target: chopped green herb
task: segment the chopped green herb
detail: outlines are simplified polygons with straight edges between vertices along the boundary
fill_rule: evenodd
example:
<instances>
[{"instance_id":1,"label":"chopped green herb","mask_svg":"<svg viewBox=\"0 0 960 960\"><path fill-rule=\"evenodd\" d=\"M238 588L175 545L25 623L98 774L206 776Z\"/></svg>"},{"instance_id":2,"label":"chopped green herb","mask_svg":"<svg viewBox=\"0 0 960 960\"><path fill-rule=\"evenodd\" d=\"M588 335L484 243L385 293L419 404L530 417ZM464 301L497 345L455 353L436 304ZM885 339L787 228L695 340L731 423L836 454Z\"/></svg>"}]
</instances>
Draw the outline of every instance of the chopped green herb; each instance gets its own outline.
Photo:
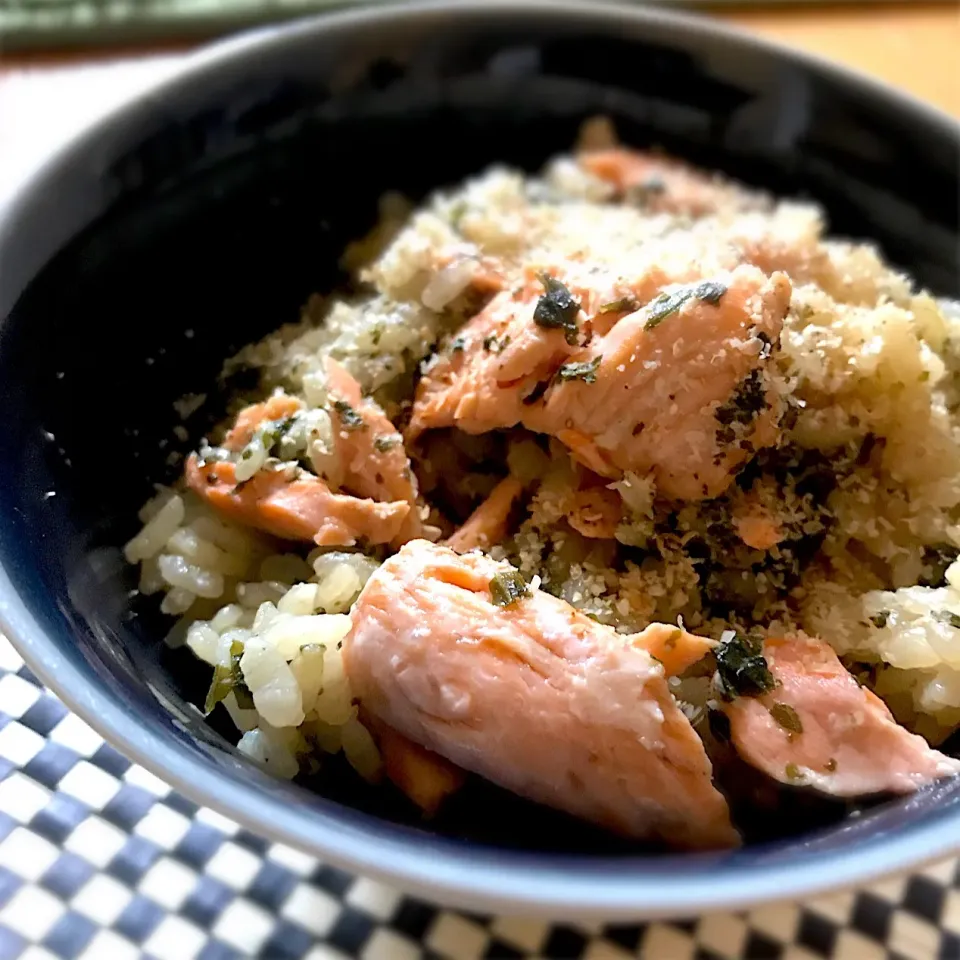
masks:
<instances>
[{"instance_id":1,"label":"chopped green herb","mask_svg":"<svg viewBox=\"0 0 960 960\"><path fill-rule=\"evenodd\" d=\"M298 423L297 415L291 415L283 420L275 422L275 428L267 449L268 455L277 457L282 460L294 460L305 450L306 436L303 431L297 432L293 429Z\"/></svg>"},{"instance_id":2,"label":"chopped green herb","mask_svg":"<svg viewBox=\"0 0 960 960\"><path fill-rule=\"evenodd\" d=\"M534 310L533 320L536 324L546 329L562 329L569 344L576 344L579 330L577 320L581 305L562 282L544 273L539 277L545 292L538 300Z\"/></svg>"},{"instance_id":3,"label":"chopped green herb","mask_svg":"<svg viewBox=\"0 0 960 960\"><path fill-rule=\"evenodd\" d=\"M278 420L264 421L256 430L250 440L240 452L239 457L241 461L246 461L260 454L265 453L267 457L278 457L281 453L280 449L287 437L287 433L297 421L296 415ZM297 450L293 450L291 456L295 458ZM286 460L292 457L281 457ZM292 445L287 443L288 449Z\"/></svg>"},{"instance_id":4,"label":"chopped green herb","mask_svg":"<svg viewBox=\"0 0 960 960\"><path fill-rule=\"evenodd\" d=\"M484 338L482 342L483 349L489 352L497 346L498 341L496 336L491 334Z\"/></svg>"},{"instance_id":5,"label":"chopped green herb","mask_svg":"<svg viewBox=\"0 0 960 960\"><path fill-rule=\"evenodd\" d=\"M960 615L947 610L941 610L934 614L936 620L948 624L954 628L960 629Z\"/></svg>"},{"instance_id":6,"label":"chopped green herb","mask_svg":"<svg viewBox=\"0 0 960 960\"><path fill-rule=\"evenodd\" d=\"M529 595L528 585L518 570L513 569L505 572L496 574L490 581L490 589L493 602L498 606L505 607Z\"/></svg>"},{"instance_id":7,"label":"chopped green herb","mask_svg":"<svg viewBox=\"0 0 960 960\"><path fill-rule=\"evenodd\" d=\"M255 705L252 693L246 683L241 681L234 686L233 690L236 701L239 708L245 710L251 710L255 709Z\"/></svg>"},{"instance_id":8,"label":"chopped green herb","mask_svg":"<svg viewBox=\"0 0 960 960\"><path fill-rule=\"evenodd\" d=\"M660 325L666 318L680 310L692 297L716 306L726 292L726 286L716 281L704 281L698 284L683 287L671 293L662 293L647 306L647 318L644 325L644 330L650 330Z\"/></svg>"},{"instance_id":9,"label":"chopped green herb","mask_svg":"<svg viewBox=\"0 0 960 960\"><path fill-rule=\"evenodd\" d=\"M225 699L230 692L234 692L238 705L243 709L252 709L254 705L252 695L244 680L240 665L240 660L243 654L243 644L236 640L231 646L230 655L230 663L226 665L220 664L215 667L212 681L205 700L204 707L205 716L210 714L216 705Z\"/></svg>"},{"instance_id":10,"label":"chopped green herb","mask_svg":"<svg viewBox=\"0 0 960 960\"><path fill-rule=\"evenodd\" d=\"M558 375L561 381L581 380L588 384L596 383L598 368L603 356L598 356L589 361L568 363L563 365L559 368Z\"/></svg>"},{"instance_id":11,"label":"chopped green herb","mask_svg":"<svg viewBox=\"0 0 960 960\"><path fill-rule=\"evenodd\" d=\"M616 300L602 304L597 310L597 314L600 315L611 313L621 313L632 312L639 308L639 304L635 297L631 295L627 295Z\"/></svg>"},{"instance_id":12,"label":"chopped green herb","mask_svg":"<svg viewBox=\"0 0 960 960\"><path fill-rule=\"evenodd\" d=\"M374 346L378 346L380 342L382 335L383 331L382 327L378 325L373 330L371 336L371 341Z\"/></svg>"},{"instance_id":13,"label":"chopped green herb","mask_svg":"<svg viewBox=\"0 0 960 960\"><path fill-rule=\"evenodd\" d=\"M382 435L375 438L374 443L374 447L377 452L384 453L394 448L400 444L401 440L398 434L392 434L390 435Z\"/></svg>"},{"instance_id":14,"label":"chopped green herb","mask_svg":"<svg viewBox=\"0 0 960 960\"><path fill-rule=\"evenodd\" d=\"M651 330L658 326L668 317L679 310L690 298L692 292L685 288L670 294L662 293L646 307L647 315L644 325L644 330Z\"/></svg>"},{"instance_id":15,"label":"chopped green herb","mask_svg":"<svg viewBox=\"0 0 960 960\"><path fill-rule=\"evenodd\" d=\"M697 285L693 292L693 296L702 301L714 306L718 304L727 291L727 287L722 283L715 281L704 281Z\"/></svg>"},{"instance_id":16,"label":"chopped green herb","mask_svg":"<svg viewBox=\"0 0 960 960\"><path fill-rule=\"evenodd\" d=\"M802 781L804 778L804 774L796 764L791 762L786 764L785 769L785 775L788 780L793 781Z\"/></svg>"},{"instance_id":17,"label":"chopped green herb","mask_svg":"<svg viewBox=\"0 0 960 960\"><path fill-rule=\"evenodd\" d=\"M773 719L785 730L792 734L800 734L804 731L801 719L793 707L785 703L777 702L771 707L769 711Z\"/></svg>"},{"instance_id":18,"label":"chopped green herb","mask_svg":"<svg viewBox=\"0 0 960 960\"><path fill-rule=\"evenodd\" d=\"M875 627L883 629L887 624L889 616L889 611L882 611L869 618Z\"/></svg>"},{"instance_id":19,"label":"chopped green herb","mask_svg":"<svg viewBox=\"0 0 960 960\"><path fill-rule=\"evenodd\" d=\"M733 638L717 647L715 653L717 666L716 683L720 695L726 700L732 700L739 696L757 696L772 690L778 685L762 653L762 643L759 639L741 636L737 633Z\"/></svg>"},{"instance_id":20,"label":"chopped green herb","mask_svg":"<svg viewBox=\"0 0 960 960\"><path fill-rule=\"evenodd\" d=\"M366 424L361 415L349 404L342 400L334 400L333 407L339 416L342 426L348 430L355 430L365 428Z\"/></svg>"},{"instance_id":21,"label":"chopped green herb","mask_svg":"<svg viewBox=\"0 0 960 960\"><path fill-rule=\"evenodd\" d=\"M465 349L466 341L463 336L457 336L452 342L450 347L451 353L461 352Z\"/></svg>"}]
</instances>

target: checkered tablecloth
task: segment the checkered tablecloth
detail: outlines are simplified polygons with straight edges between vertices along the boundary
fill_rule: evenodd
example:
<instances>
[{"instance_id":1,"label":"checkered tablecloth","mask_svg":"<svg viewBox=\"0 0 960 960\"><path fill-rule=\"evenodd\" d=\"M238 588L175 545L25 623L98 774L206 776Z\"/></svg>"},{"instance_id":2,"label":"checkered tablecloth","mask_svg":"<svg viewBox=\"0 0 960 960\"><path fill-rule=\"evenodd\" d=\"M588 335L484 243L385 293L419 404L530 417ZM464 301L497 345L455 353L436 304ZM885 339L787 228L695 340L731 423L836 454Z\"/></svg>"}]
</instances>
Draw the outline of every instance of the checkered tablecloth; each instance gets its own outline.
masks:
<instances>
[{"instance_id":1,"label":"checkered tablecloth","mask_svg":"<svg viewBox=\"0 0 960 960\"><path fill-rule=\"evenodd\" d=\"M953 860L858 891L798 904L783 904L743 914L714 914L683 921L637 925L576 925L458 913L405 897L397 891L331 867L293 849L257 837L218 814L183 798L149 773L126 760L41 686L6 640L0 636L0 960L136 960L228 960L252 956L282 960L405 960L419 956L463 960L534 957L615 960L637 956L657 960L778 960L905 958L960 960L960 870Z\"/></svg>"}]
</instances>

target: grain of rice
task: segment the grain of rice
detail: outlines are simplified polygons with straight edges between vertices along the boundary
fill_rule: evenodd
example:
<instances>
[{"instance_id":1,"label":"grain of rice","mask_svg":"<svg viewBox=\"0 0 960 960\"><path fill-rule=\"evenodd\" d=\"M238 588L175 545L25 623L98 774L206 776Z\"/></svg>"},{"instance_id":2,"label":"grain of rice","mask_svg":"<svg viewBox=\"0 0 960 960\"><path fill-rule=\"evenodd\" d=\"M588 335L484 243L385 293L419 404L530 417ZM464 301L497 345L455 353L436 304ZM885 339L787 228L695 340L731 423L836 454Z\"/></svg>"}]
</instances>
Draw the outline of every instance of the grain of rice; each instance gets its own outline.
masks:
<instances>
[{"instance_id":1,"label":"grain of rice","mask_svg":"<svg viewBox=\"0 0 960 960\"><path fill-rule=\"evenodd\" d=\"M184 517L184 500L176 494L171 494L163 503L159 510L147 521L142 529L124 548L124 555L128 563L132 564L151 558L158 554L182 522Z\"/></svg>"},{"instance_id":2,"label":"grain of rice","mask_svg":"<svg viewBox=\"0 0 960 960\"><path fill-rule=\"evenodd\" d=\"M199 536L194 527L179 527L165 544L165 552L180 555L200 567L228 576L241 576L245 573L247 565L242 558L235 557Z\"/></svg>"},{"instance_id":3,"label":"grain of rice","mask_svg":"<svg viewBox=\"0 0 960 960\"><path fill-rule=\"evenodd\" d=\"M198 537L211 542L223 550L242 558L248 558L255 552L259 545L257 537L249 532L230 524L226 523L209 513L205 513L197 518L192 525L194 530Z\"/></svg>"},{"instance_id":4,"label":"grain of rice","mask_svg":"<svg viewBox=\"0 0 960 960\"><path fill-rule=\"evenodd\" d=\"M244 679L251 691L257 711L269 725L276 727L295 727L304 721L300 688L284 657L275 649L257 637L252 637L246 642L240 664Z\"/></svg>"},{"instance_id":5,"label":"grain of rice","mask_svg":"<svg viewBox=\"0 0 960 960\"><path fill-rule=\"evenodd\" d=\"M138 591L145 596L152 595L159 592L169 585L161 574L157 557L152 557L145 560L141 563Z\"/></svg>"},{"instance_id":6,"label":"grain of rice","mask_svg":"<svg viewBox=\"0 0 960 960\"><path fill-rule=\"evenodd\" d=\"M256 633L261 633L277 618L278 612L277 605L270 601L266 601L258 607L254 616L251 629Z\"/></svg>"},{"instance_id":7,"label":"grain of rice","mask_svg":"<svg viewBox=\"0 0 960 960\"><path fill-rule=\"evenodd\" d=\"M300 647L299 651L290 663L291 670L296 678L301 690L303 708L306 714L310 714L314 709L319 694L322 688L324 673L324 647L318 644L310 643Z\"/></svg>"},{"instance_id":8,"label":"grain of rice","mask_svg":"<svg viewBox=\"0 0 960 960\"><path fill-rule=\"evenodd\" d=\"M244 618L245 614L244 608L237 604L229 604L222 607L214 616L210 621L209 626L216 632L221 633L230 628L238 626Z\"/></svg>"},{"instance_id":9,"label":"grain of rice","mask_svg":"<svg viewBox=\"0 0 960 960\"><path fill-rule=\"evenodd\" d=\"M163 613L170 615L180 615L184 614L189 610L196 600L196 595L189 590L177 587L173 587L168 591L164 597L160 608Z\"/></svg>"},{"instance_id":10,"label":"grain of rice","mask_svg":"<svg viewBox=\"0 0 960 960\"><path fill-rule=\"evenodd\" d=\"M212 599L222 596L224 588L224 580L221 574L187 562L181 555L163 554L158 559L159 570L165 581L173 587L191 591L197 596Z\"/></svg>"},{"instance_id":11,"label":"grain of rice","mask_svg":"<svg viewBox=\"0 0 960 960\"><path fill-rule=\"evenodd\" d=\"M318 585L314 583L300 583L291 587L278 603L277 608L281 613L295 615L312 615L319 605L317 599Z\"/></svg>"},{"instance_id":12,"label":"grain of rice","mask_svg":"<svg viewBox=\"0 0 960 960\"><path fill-rule=\"evenodd\" d=\"M351 765L367 782L376 783L381 779L383 774L383 768L380 754L372 737L369 732L355 717L344 724L341 732L343 752Z\"/></svg>"},{"instance_id":13,"label":"grain of rice","mask_svg":"<svg viewBox=\"0 0 960 960\"><path fill-rule=\"evenodd\" d=\"M262 582L241 583L236 585L236 594L237 600L241 606L249 610L256 610L262 603L269 602L277 603L285 593L287 588L285 584L274 581Z\"/></svg>"},{"instance_id":14,"label":"grain of rice","mask_svg":"<svg viewBox=\"0 0 960 960\"><path fill-rule=\"evenodd\" d=\"M198 658L211 665L216 665L219 661L218 653L220 642L220 634L208 624L199 621L191 624L187 631L186 644Z\"/></svg>"}]
</instances>

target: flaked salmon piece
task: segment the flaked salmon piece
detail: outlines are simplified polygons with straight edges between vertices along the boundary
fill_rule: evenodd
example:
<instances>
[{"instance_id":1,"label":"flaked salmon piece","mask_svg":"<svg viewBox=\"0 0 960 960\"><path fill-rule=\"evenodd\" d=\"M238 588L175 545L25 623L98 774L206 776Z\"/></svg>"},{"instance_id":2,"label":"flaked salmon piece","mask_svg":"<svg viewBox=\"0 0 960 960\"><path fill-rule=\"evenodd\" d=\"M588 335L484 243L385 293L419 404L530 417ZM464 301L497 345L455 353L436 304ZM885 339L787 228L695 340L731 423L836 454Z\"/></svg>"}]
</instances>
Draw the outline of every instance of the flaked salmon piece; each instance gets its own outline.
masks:
<instances>
[{"instance_id":1,"label":"flaked salmon piece","mask_svg":"<svg viewBox=\"0 0 960 960\"><path fill-rule=\"evenodd\" d=\"M631 641L634 645L644 650L662 664L666 677L680 675L715 649L717 645L715 641L688 632L681 627L658 623L653 623L640 633L632 636Z\"/></svg>"},{"instance_id":2,"label":"flaked salmon piece","mask_svg":"<svg viewBox=\"0 0 960 960\"><path fill-rule=\"evenodd\" d=\"M363 398L359 384L342 365L327 356L325 363L328 390L332 399L333 444L343 471L342 486L348 493L382 502L403 501L410 505L410 510L394 542L395 547L424 534L417 502L417 484L401 436L381 409L373 401Z\"/></svg>"},{"instance_id":3,"label":"flaked salmon piece","mask_svg":"<svg viewBox=\"0 0 960 960\"><path fill-rule=\"evenodd\" d=\"M460 330L449 352L436 357L421 379L407 435L408 442L415 440L423 430L456 426L468 433L480 433L521 422L524 409L523 401L528 390L533 390L540 379L549 379L575 348L565 341L563 330L541 328L530 320L538 294L536 283L528 283L520 289L500 292Z\"/></svg>"},{"instance_id":4,"label":"flaked salmon piece","mask_svg":"<svg viewBox=\"0 0 960 960\"><path fill-rule=\"evenodd\" d=\"M444 758L409 739L382 722L365 717L364 722L374 733L387 777L403 793L428 817L435 816L447 798L458 791L463 785L467 776L465 772Z\"/></svg>"},{"instance_id":5,"label":"flaked salmon piece","mask_svg":"<svg viewBox=\"0 0 960 960\"><path fill-rule=\"evenodd\" d=\"M553 382L540 404L532 405L524 421L530 429L552 433L565 442L561 430L574 430L579 438L572 452L598 474L615 478L627 470L643 475L652 470L662 495L693 501L719 495L729 486L734 472L760 448L774 444L779 436L776 394L765 371L770 344L778 339L791 296L790 281L781 273L769 278L754 268L741 265L723 281L724 292L715 303L692 295L671 315L651 327L649 309L640 310L620 320L606 336L598 337L569 359L571 364L596 364L594 384L580 378Z\"/></svg>"},{"instance_id":6,"label":"flaked salmon piece","mask_svg":"<svg viewBox=\"0 0 960 960\"><path fill-rule=\"evenodd\" d=\"M515 504L524 491L524 485L513 476L508 476L499 483L485 500L477 507L460 528L447 538L446 545L460 554L475 549L486 550L505 539L509 531L508 526L509 518Z\"/></svg>"},{"instance_id":7,"label":"flaked salmon piece","mask_svg":"<svg viewBox=\"0 0 960 960\"><path fill-rule=\"evenodd\" d=\"M829 645L816 638L802 636L791 639L767 639L762 652L778 686L760 697L740 697L722 707L730 721L732 743L747 762L781 783L813 787L827 794L848 798L887 792L908 793L933 780L960 772L960 762L931 748L924 739L899 726L882 700L851 677Z\"/></svg>"},{"instance_id":8,"label":"flaked salmon piece","mask_svg":"<svg viewBox=\"0 0 960 960\"><path fill-rule=\"evenodd\" d=\"M522 296L504 292L461 333L464 348L439 361L420 381L408 435L412 439L425 429L454 426L471 434L517 425L558 438L585 465L603 477L618 478L628 470L643 476L652 471L663 496L694 501L721 495L729 485L735 471L761 448L775 443L779 436L779 400L767 368L791 298L791 284L784 274L768 277L753 266L741 265L730 273L701 284L669 289L652 301L622 317L604 334L594 335L587 345L570 345L562 329L544 329L532 321L538 298L534 288ZM578 289L569 291L584 301L587 297Z\"/></svg>"},{"instance_id":9,"label":"flaked salmon piece","mask_svg":"<svg viewBox=\"0 0 960 960\"><path fill-rule=\"evenodd\" d=\"M353 690L365 710L432 751L519 794L589 820L629 837L661 839L684 848L728 847L738 842L724 797L713 787L710 763L697 736L669 692L662 666L628 638L580 613L565 602L535 589L505 606L494 603L492 587L506 600L505 577L516 585L517 570L477 552L459 556L452 550L420 540L407 544L371 576L351 611L352 627L343 644L344 664Z\"/></svg>"},{"instance_id":10,"label":"flaked salmon piece","mask_svg":"<svg viewBox=\"0 0 960 960\"><path fill-rule=\"evenodd\" d=\"M764 551L768 551L785 539L784 531L770 509L755 495L749 494L733 506L732 524L742 542L753 549Z\"/></svg>"},{"instance_id":11,"label":"flaked salmon piece","mask_svg":"<svg viewBox=\"0 0 960 960\"><path fill-rule=\"evenodd\" d=\"M242 484L237 484L234 464L226 461L202 463L194 453L186 462L185 477L188 485L203 499L225 517L285 539L313 542L321 546L351 546L361 539L373 544L387 543L396 539L406 520L411 507L404 501L382 502L333 493L325 483L314 475L301 471L299 476L291 477L290 468L260 471Z\"/></svg>"},{"instance_id":12,"label":"flaked salmon piece","mask_svg":"<svg viewBox=\"0 0 960 960\"><path fill-rule=\"evenodd\" d=\"M226 434L222 446L230 451L239 452L250 442L259 426L266 421L280 421L292 416L304 407L299 399L280 393L272 396L265 401L248 406L239 412L233 426Z\"/></svg>"},{"instance_id":13,"label":"flaked salmon piece","mask_svg":"<svg viewBox=\"0 0 960 960\"><path fill-rule=\"evenodd\" d=\"M766 205L763 199L669 157L618 147L584 152L578 156L578 162L582 168L602 180L613 185L619 195L633 196L647 211L689 215L695 217L705 216L726 208Z\"/></svg>"}]
</instances>

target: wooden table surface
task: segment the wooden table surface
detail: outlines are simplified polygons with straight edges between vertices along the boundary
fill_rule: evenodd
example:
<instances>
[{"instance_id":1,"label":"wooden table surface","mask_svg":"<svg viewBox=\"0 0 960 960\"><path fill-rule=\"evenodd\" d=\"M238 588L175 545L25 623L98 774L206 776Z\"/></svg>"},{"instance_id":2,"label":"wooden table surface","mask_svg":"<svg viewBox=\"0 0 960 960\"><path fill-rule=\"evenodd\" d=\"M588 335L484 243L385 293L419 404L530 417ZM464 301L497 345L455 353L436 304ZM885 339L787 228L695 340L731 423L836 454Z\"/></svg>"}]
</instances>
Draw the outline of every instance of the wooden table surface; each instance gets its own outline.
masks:
<instances>
[{"instance_id":1,"label":"wooden table surface","mask_svg":"<svg viewBox=\"0 0 960 960\"><path fill-rule=\"evenodd\" d=\"M724 21L789 45L839 61L894 84L956 116L960 116L960 3L907 2L859 3L778 7L727 7L714 14ZM55 143L96 116L175 69L185 47L74 54L53 53L11 56L0 61L0 201Z\"/></svg>"}]
</instances>

